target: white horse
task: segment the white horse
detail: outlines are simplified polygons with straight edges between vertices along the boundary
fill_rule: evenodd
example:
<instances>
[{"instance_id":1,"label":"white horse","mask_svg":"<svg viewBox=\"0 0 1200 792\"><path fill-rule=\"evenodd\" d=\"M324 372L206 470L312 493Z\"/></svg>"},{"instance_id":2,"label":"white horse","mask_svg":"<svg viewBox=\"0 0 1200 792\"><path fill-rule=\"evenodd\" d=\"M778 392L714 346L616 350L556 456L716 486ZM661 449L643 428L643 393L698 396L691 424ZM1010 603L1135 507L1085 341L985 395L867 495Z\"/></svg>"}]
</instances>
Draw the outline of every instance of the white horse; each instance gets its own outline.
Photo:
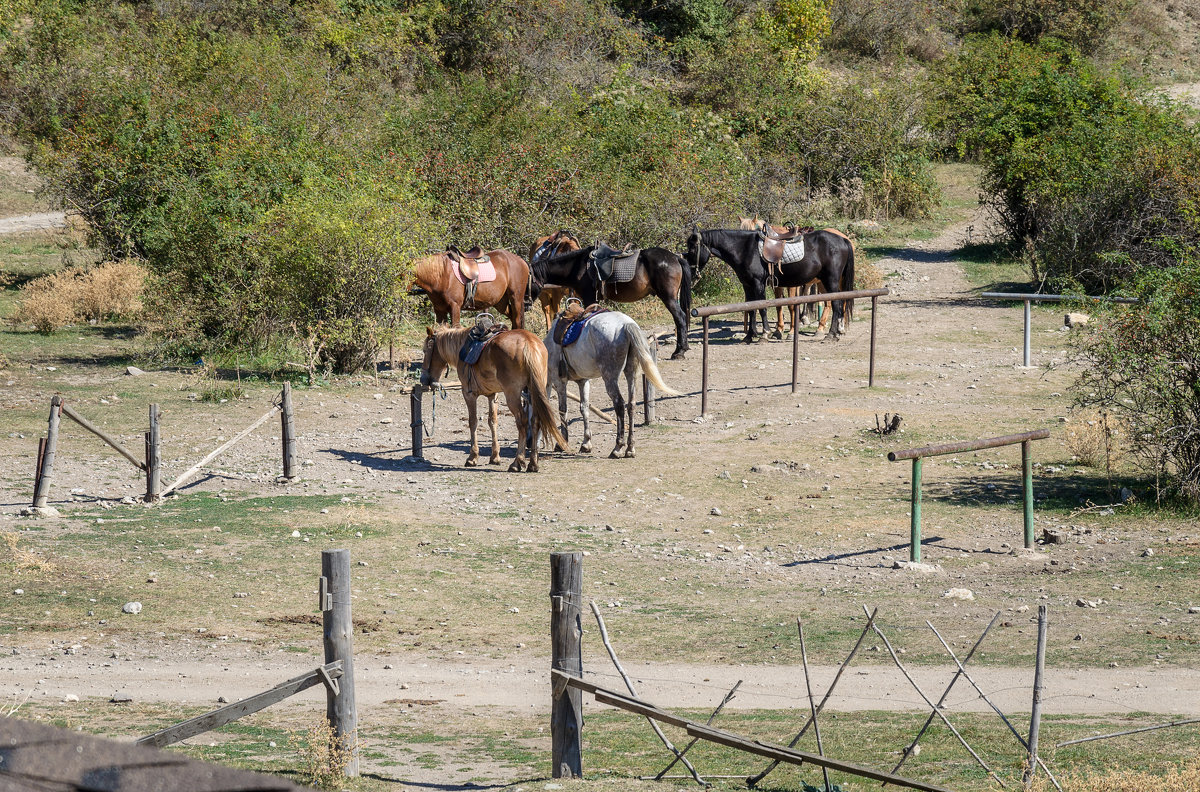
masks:
<instances>
[{"instance_id":1,"label":"white horse","mask_svg":"<svg viewBox=\"0 0 1200 792\"><path fill-rule=\"evenodd\" d=\"M578 383L584 435L580 453L590 453L592 449L589 421L590 379L603 377L606 390L612 402L617 422L617 439L609 458L619 458L623 447L625 457L634 457L633 423L635 378L640 369L660 393L673 396L681 395L664 383L651 355L645 336L635 321L621 312L609 311L594 316L587 321L575 342L565 347L555 342L553 324L547 334L545 344L548 351L549 380L557 391L563 435L567 436L567 381ZM622 396L617 377L624 371L628 398ZM574 307L569 305L560 318Z\"/></svg>"}]
</instances>

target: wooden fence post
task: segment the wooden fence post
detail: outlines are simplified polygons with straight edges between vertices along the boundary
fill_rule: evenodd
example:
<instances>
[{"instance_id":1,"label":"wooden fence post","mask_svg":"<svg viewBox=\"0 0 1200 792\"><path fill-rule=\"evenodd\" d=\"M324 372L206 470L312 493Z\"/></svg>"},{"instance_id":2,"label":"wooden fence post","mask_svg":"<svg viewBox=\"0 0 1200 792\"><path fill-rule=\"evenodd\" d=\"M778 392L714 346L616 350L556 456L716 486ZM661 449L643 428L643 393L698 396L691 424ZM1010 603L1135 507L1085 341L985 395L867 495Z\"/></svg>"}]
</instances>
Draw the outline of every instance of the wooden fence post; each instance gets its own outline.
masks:
<instances>
[{"instance_id":1,"label":"wooden fence post","mask_svg":"<svg viewBox=\"0 0 1200 792\"><path fill-rule=\"evenodd\" d=\"M414 385L410 397L411 430L412 450L411 454L414 458L423 459L423 439L422 398L423 389L421 385Z\"/></svg>"},{"instance_id":2,"label":"wooden fence post","mask_svg":"<svg viewBox=\"0 0 1200 792\"><path fill-rule=\"evenodd\" d=\"M1029 753L1023 777L1023 785L1026 790L1030 789L1036 771L1038 760L1038 741L1039 737L1044 667L1048 625L1047 605L1039 605L1038 616L1038 634L1031 718L1028 742Z\"/></svg>"},{"instance_id":3,"label":"wooden fence post","mask_svg":"<svg viewBox=\"0 0 1200 792\"><path fill-rule=\"evenodd\" d=\"M323 615L323 639L326 664L341 660L343 673L336 686L327 689L327 717L335 737L349 756L344 769L347 777L359 776L359 762L357 738L357 719L354 680L353 655L353 628L351 608L350 553L348 549L322 550L322 575L319 588L320 607Z\"/></svg>"},{"instance_id":4,"label":"wooden fence post","mask_svg":"<svg viewBox=\"0 0 1200 792\"><path fill-rule=\"evenodd\" d=\"M297 475L296 445L294 423L294 412L292 398L292 391L290 382L284 382L281 396L281 410L283 469L283 478L290 480L296 479Z\"/></svg>"},{"instance_id":5,"label":"wooden fence post","mask_svg":"<svg viewBox=\"0 0 1200 792\"><path fill-rule=\"evenodd\" d=\"M656 390L643 373L642 377L644 410L644 425L652 425L655 421L655 408L657 397ZM658 357L658 339L656 335L651 334L647 338L651 358L657 367Z\"/></svg>"},{"instance_id":6,"label":"wooden fence post","mask_svg":"<svg viewBox=\"0 0 1200 792\"><path fill-rule=\"evenodd\" d=\"M41 509L46 507L49 486L51 482L61 414L62 396L54 395L51 401L51 407L48 422L48 430L44 448L41 452L42 461L35 484L35 489L32 507Z\"/></svg>"},{"instance_id":7,"label":"wooden fence post","mask_svg":"<svg viewBox=\"0 0 1200 792\"><path fill-rule=\"evenodd\" d=\"M551 613L552 669L560 670L577 677L582 677L581 641L582 629L582 554L578 552L551 553ZM552 778L582 778L582 692L562 684L552 683Z\"/></svg>"},{"instance_id":8,"label":"wooden fence post","mask_svg":"<svg viewBox=\"0 0 1200 792\"><path fill-rule=\"evenodd\" d=\"M145 436L145 443L146 487L145 502L152 503L160 500L161 482L161 462L159 420L161 412L158 404L151 403L149 407L149 430Z\"/></svg>"}]
</instances>

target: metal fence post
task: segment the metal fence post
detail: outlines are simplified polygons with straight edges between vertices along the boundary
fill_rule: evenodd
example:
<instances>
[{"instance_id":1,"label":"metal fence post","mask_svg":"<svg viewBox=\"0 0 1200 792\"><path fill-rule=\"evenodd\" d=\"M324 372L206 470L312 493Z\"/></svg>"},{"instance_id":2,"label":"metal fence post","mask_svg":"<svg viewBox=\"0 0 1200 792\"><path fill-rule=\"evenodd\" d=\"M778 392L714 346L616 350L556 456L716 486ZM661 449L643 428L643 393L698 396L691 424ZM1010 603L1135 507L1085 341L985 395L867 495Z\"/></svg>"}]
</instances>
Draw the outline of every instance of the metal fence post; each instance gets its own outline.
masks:
<instances>
[{"instance_id":1,"label":"metal fence post","mask_svg":"<svg viewBox=\"0 0 1200 792\"><path fill-rule=\"evenodd\" d=\"M1031 300L1024 300L1024 325L1023 348L1023 366L1027 368L1031 366L1031 353L1030 346L1031 324Z\"/></svg>"},{"instance_id":2,"label":"metal fence post","mask_svg":"<svg viewBox=\"0 0 1200 792\"><path fill-rule=\"evenodd\" d=\"M877 297L871 297L871 315L870 338L869 367L869 375L868 386L873 387L875 365L876 333Z\"/></svg>"},{"instance_id":3,"label":"metal fence post","mask_svg":"<svg viewBox=\"0 0 1200 792\"><path fill-rule=\"evenodd\" d=\"M792 370L791 393L795 394L797 390L798 374L799 350L799 338L797 321L800 309L799 305L792 305L791 310L792 336Z\"/></svg>"},{"instance_id":4,"label":"metal fence post","mask_svg":"<svg viewBox=\"0 0 1200 792\"><path fill-rule=\"evenodd\" d=\"M1023 496L1024 549L1032 549L1034 545L1033 493L1032 470L1032 440L1026 440L1021 443L1022 454Z\"/></svg>"},{"instance_id":5,"label":"metal fence post","mask_svg":"<svg viewBox=\"0 0 1200 792\"><path fill-rule=\"evenodd\" d=\"M708 413L708 374L709 352L709 317L705 316L702 321L702 354L701 417Z\"/></svg>"},{"instance_id":6,"label":"metal fence post","mask_svg":"<svg viewBox=\"0 0 1200 792\"><path fill-rule=\"evenodd\" d=\"M910 536L910 561L918 563L921 561L921 490L922 468L922 457L917 456L912 459L912 484L911 507Z\"/></svg>"}]
</instances>

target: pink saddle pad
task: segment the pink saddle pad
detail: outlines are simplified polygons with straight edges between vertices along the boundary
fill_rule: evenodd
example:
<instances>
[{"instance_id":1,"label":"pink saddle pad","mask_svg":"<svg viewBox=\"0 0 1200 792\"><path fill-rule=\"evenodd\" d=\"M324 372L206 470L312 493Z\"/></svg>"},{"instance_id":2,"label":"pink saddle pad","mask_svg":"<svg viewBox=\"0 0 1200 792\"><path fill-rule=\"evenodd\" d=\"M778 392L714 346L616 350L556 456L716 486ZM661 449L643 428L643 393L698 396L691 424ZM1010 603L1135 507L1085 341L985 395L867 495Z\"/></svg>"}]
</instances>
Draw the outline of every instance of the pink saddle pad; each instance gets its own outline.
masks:
<instances>
[{"instance_id":1,"label":"pink saddle pad","mask_svg":"<svg viewBox=\"0 0 1200 792\"><path fill-rule=\"evenodd\" d=\"M479 273L478 282L490 282L496 280L496 273L494 265L491 261L477 263ZM465 284L466 280L461 271L459 264L452 261L453 269L454 274L460 282Z\"/></svg>"}]
</instances>

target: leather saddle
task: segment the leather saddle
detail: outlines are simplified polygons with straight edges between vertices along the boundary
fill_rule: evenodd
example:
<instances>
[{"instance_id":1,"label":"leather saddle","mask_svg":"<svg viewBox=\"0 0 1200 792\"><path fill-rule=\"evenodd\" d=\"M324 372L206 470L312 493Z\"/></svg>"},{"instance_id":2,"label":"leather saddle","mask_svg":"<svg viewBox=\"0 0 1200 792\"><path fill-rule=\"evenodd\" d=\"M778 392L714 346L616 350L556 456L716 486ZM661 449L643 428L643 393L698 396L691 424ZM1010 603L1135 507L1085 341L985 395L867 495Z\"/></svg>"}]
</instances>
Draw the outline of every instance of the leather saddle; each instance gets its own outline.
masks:
<instances>
[{"instance_id":1,"label":"leather saddle","mask_svg":"<svg viewBox=\"0 0 1200 792\"><path fill-rule=\"evenodd\" d=\"M602 291L604 283L609 282L623 283L631 280L636 272L637 261L641 250L628 243L621 251L613 248L602 242L597 242L590 256L590 268Z\"/></svg>"},{"instance_id":2,"label":"leather saddle","mask_svg":"<svg viewBox=\"0 0 1200 792\"><path fill-rule=\"evenodd\" d=\"M576 340L584 324L590 319L599 314L610 310L594 303L586 308L576 301L569 303L559 315L555 323L552 336L555 343L561 346L568 346Z\"/></svg>"},{"instance_id":3,"label":"leather saddle","mask_svg":"<svg viewBox=\"0 0 1200 792\"><path fill-rule=\"evenodd\" d=\"M479 270L479 265L483 263L490 263L490 259L478 244L465 252L460 250L457 246L451 245L446 252L447 256L458 265L460 272L465 280L465 298L464 305L469 309L474 309L475 294L478 286Z\"/></svg>"},{"instance_id":4,"label":"leather saddle","mask_svg":"<svg viewBox=\"0 0 1200 792\"><path fill-rule=\"evenodd\" d=\"M786 247L790 244L802 244L804 235L812 231L812 227L799 227L793 226L781 232L775 230L769 224L765 224L759 230L761 258L767 263L770 279L777 280L778 276L778 271L784 260Z\"/></svg>"},{"instance_id":5,"label":"leather saddle","mask_svg":"<svg viewBox=\"0 0 1200 792\"><path fill-rule=\"evenodd\" d=\"M478 362L485 346L499 334L509 329L506 325L496 322L490 314L485 313L476 318L476 322L469 332L459 352L459 359L470 366Z\"/></svg>"}]
</instances>

